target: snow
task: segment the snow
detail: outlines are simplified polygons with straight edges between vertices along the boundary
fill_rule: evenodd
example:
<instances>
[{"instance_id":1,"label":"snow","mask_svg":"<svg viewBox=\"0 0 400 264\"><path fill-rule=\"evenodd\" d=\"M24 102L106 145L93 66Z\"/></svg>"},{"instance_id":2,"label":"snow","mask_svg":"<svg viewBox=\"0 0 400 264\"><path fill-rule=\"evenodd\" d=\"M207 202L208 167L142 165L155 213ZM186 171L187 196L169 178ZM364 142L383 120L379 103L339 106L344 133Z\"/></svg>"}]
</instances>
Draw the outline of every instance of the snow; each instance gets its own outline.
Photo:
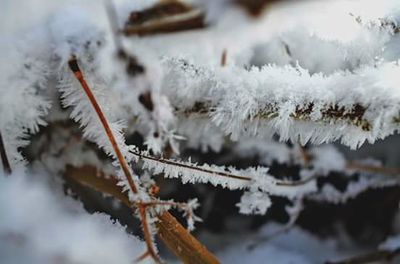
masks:
<instances>
[{"instance_id":1,"label":"snow","mask_svg":"<svg viewBox=\"0 0 400 264\"><path fill-rule=\"evenodd\" d=\"M89 214L85 211L80 203L62 195L54 193L54 187L50 189L49 184L44 181L43 176L35 175L26 175L18 171L7 177L0 175L0 209L2 213L0 217L0 258L3 263L53 263L58 260L70 263L130 263L146 250L144 243L137 238L126 233L125 228L116 222L112 222L109 216L101 213Z\"/></svg>"},{"instance_id":2,"label":"snow","mask_svg":"<svg viewBox=\"0 0 400 264\"><path fill-rule=\"evenodd\" d=\"M394 251L399 249L400 247L400 237L399 235L395 235L395 236L390 237L379 246L380 249L382 249Z\"/></svg>"},{"instance_id":3,"label":"snow","mask_svg":"<svg viewBox=\"0 0 400 264\"><path fill-rule=\"evenodd\" d=\"M221 250L218 254L222 263L262 263L269 262L291 264L310 264L323 263L328 259L336 258L342 255L346 255L346 251L340 251L334 241L330 240L322 240L317 238L311 234L299 228L293 228L281 234L276 233L285 227L277 224L267 224L260 229L257 233L242 236L235 244L234 240L231 246L224 250ZM269 240L263 241L264 238Z\"/></svg>"}]
</instances>

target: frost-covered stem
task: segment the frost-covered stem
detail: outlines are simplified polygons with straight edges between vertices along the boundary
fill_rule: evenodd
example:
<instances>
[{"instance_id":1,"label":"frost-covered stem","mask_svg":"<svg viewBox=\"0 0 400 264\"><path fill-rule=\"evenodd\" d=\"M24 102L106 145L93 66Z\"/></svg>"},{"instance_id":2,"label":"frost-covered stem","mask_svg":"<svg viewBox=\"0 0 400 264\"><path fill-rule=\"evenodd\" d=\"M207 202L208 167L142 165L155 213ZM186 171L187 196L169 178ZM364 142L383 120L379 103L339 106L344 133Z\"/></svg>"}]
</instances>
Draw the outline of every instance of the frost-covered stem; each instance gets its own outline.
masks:
<instances>
[{"instance_id":1,"label":"frost-covered stem","mask_svg":"<svg viewBox=\"0 0 400 264\"><path fill-rule=\"evenodd\" d=\"M143 154L144 153L131 152L135 155L142 159L152 160L153 161L168 165L171 165L177 167L189 169L209 174L211 176L222 177L251 182L252 178L251 177L232 174L230 173L212 170L207 169L193 165L190 165L168 159L159 158ZM277 180L275 185L282 186L298 186L303 185L316 178L316 176L313 176L302 180L292 181L281 181Z\"/></svg>"},{"instance_id":2,"label":"frost-covered stem","mask_svg":"<svg viewBox=\"0 0 400 264\"><path fill-rule=\"evenodd\" d=\"M133 193L138 194L138 189L135 183L132 178L128 165L118 145L113 133L107 120L102 110L90 88L87 83L78 65L77 61L74 56L68 63L70 68L73 72L75 76L80 83L83 89L94 109L102 124L102 125L106 132L108 138L114 150L123 172L127 179L129 185Z\"/></svg>"},{"instance_id":3,"label":"frost-covered stem","mask_svg":"<svg viewBox=\"0 0 400 264\"><path fill-rule=\"evenodd\" d=\"M108 138L114 150L120 165L127 180L130 188L133 193L136 194L138 193L138 188L134 181L128 166L127 162L120 149L118 145L114 135L106 118L102 110L90 88L87 83L80 69L75 57L72 57L68 63L70 68L77 79L80 83L83 89L94 109L101 122L102 125L106 132ZM160 263L162 262L157 253L154 247L151 234L147 220L147 216L145 211L139 205L139 212L146 244L149 255L153 258L156 263ZM138 205L139 203L135 204Z\"/></svg>"},{"instance_id":4,"label":"frost-covered stem","mask_svg":"<svg viewBox=\"0 0 400 264\"><path fill-rule=\"evenodd\" d=\"M4 143L1 132L0 133L0 154L4 171L6 175L12 174L10 173L12 172L11 168L7 155Z\"/></svg>"},{"instance_id":5,"label":"frost-covered stem","mask_svg":"<svg viewBox=\"0 0 400 264\"><path fill-rule=\"evenodd\" d=\"M147 214L146 207L141 205L140 203L135 204L138 206L139 211L143 230L145 241L147 248L147 252L141 257L145 258L149 255L153 258L156 263L162 263L162 262L154 248L153 238L150 231Z\"/></svg>"},{"instance_id":6,"label":"frost-covered stem","mask_svg":"<svg viewBox=\"0 0 400 264\"><path fill-rule=\"evenodd\" d=\"M295 111L290 116L293 120L298 120L316 122L345 121L345 122L359 127L364 131L368 131L372 128L370 122L363 117L367 109L359 104L355 104L348 108L342 107L336 104L326 106L321 109L321 117L315 120L310 117L314 110L314 103L307 103L303 105L297 105ZM194 107L187 109L179 109L175 112L182 114L188 118L192 116L199 117L207 117L215 111L216 105L211 105L206 102L196 102ZM276 106L268 105L252 116L247 117L249 121L254 119L263 120L271 120L279 116L279 110ZM400 123L400 117L393 118L393 123Z\"/></svg>"},{"instance_id":7,"label":"frost-covered stem","mask_svg":"<svg viewBox=\"0 0 400 264\"><path fill-rule=\"evenodd\" d=\"M251 178L249 177L242 176L230 174L228 173L210 170L205 169L200 167L197 167L181 163L171 160L160 158L158 158L146 155L135 153L134 154L143 159L146 159L158 162L169 165L172 165L178 167L191 169L197 171L208 173L208 174L218 176L230 178L247 181L251 181Z\"/></svg>"}]
</instances>

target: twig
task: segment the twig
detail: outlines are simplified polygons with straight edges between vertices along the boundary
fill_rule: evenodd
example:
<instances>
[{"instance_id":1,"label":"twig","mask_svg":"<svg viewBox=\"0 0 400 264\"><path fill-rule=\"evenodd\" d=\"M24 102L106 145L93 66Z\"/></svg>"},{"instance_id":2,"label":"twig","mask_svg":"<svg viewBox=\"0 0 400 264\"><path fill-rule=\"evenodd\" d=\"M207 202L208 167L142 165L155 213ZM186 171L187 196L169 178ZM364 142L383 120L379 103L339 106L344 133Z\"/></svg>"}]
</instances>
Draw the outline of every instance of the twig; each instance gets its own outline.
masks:
<instances>
[{"instance_id":1,"label":"twig","mask_svg":"<svg viewBox=\"0 0 400 264\"><path fill-rule=\"evenodd\" d=\"M2 162L4 172L6 175L10 175L12 172L12 171L7 155L6 151L5 146L1 132L0 133L0 154Z\"/></svg>"},{"instance_id":2,"label":"twig","mask_svg":"<svg viewBox=\"0 0 400 264\"><path fill-rule=\"evenodd\" d=\"M246 181L252 181L252 178L248 176L235 175L230 173L212 170L206 169L199 167L192 166L184 163L168 159L159 158L148 155L142 153L134 152L130 152L142 159L146 159L165 164L170 165L177 167L185 168L206 173L210 174L212 176L222 177ZM303 185L309 182L318 176L312 176L303 180L291 181L286 181L276 180L276 185L281 186L298 186Z\"/></svg>"}]
</instances>

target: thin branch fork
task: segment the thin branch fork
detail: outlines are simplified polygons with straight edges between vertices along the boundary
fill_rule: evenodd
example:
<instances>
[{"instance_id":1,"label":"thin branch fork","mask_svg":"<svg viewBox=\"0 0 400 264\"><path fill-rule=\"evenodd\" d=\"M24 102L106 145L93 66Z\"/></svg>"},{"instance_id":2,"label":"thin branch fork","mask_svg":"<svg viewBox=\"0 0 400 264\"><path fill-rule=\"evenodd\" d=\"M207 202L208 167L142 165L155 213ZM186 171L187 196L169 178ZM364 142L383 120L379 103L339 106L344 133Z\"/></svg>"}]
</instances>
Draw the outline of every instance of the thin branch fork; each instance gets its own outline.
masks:
<instances>
[{"instance_id":1,"label":"thin branch fork","mask_svg":"<svg viewBox=\"0 0 400 264\"><path fill-rule=\"evenodd\" d=\"M202 244L193 236L167 211L158 216L159 220L155 223L158 230L157 235L166 245L183 263L198 264L218 264L219 262L213 254L209 252L203 244ZM65 176L83 185L100 192L108 194L119 200L130 209L132 205L128 197L127 193L123 191L122 187L117 185L116 176L107 177L104 172L99 171L93 166L86 165L82 167L75 167L68 165L66 168Z\"/></svg>"},{"instance_id":2,"label":"thin branch fork","mask_svg":"<svg viewBox=\"0 0 400 264\"><path fill-rule=\"evenodd\" d=\"M68 62L69 67L78 81L79 81L83 89L99 118L102 125L105 130L107 135L114 150L121 167L128 182L129 187L134 194L138 194L138 187L134 181L127 162L120 149L107 120L101 108L86 81L81 70L80 69L76 58L74 55ZM184 256L180 246L197 242L202 250L198 251L202 254L196 263L219 263L219 261L210 253L194 238L186 231L174 217L165 211L162 215L158 216L159 220L160 234L168 234L172 231L176 232L181 238L177 241L172 241L170 236L166 236L164 240L169 248L172 249L177 256L186 263L192 259L192 256ZM147 219L147 213L144 207L140 205L142 201L138 201L134 203L137 206L142 224L143 231L147 248L147 252L139 258L147 257L149 254L156 263L162 263L154 247L152 238ZM171 230L162 230L169 227ZM184 240L191 238L189 241Z\"/></svg>"}]
</instances>

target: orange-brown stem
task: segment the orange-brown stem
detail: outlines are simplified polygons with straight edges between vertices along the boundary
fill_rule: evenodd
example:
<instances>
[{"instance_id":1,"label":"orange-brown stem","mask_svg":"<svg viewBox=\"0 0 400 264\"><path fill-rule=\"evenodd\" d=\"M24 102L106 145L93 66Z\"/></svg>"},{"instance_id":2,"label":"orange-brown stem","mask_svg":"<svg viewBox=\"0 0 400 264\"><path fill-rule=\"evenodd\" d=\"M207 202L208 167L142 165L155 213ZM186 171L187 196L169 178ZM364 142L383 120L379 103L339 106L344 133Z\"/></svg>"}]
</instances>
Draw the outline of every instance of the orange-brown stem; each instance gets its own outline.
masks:
<instances>
[{"instance_id":1,"label":"orange-brown stem","mask_svg":"<svg viewBox=\"0 0 400 264\"><path fill-rule=\"evenodd\" d=\"M127 163L123 155L113 134L109 124L102 110L90 88L87 83L81 71L77 62L76 58L72 58L69 62L69 67L73 72L76 78L80 83L83 89L94 109L101 122L102 125L113 148L122 169L127 179L129 185L133 193L138 193L138 189L135 183L132 178L132 176Z\"/></svg>"},{"instance_id":2,"label":"orange-brown stem","mask_svg":"<svg viewBox=\"0 0 400 264\"><path fill-rule=\"evenodd\" d=\"M68 62L69 66L77 80L79 81L84 91L98 116L103 127L112 146L121 167L128 182L129 187L134 194L138 194L138 188L134 181L126 160L121 151L113 133L107 120L102 110L90 88L85 79L81 70L80 69L76 58L72 57ZM156 263L161 263L161 259L159 258L157 253L154 248L151 234L148 225L146 212L139 207L139 213L142 224L143 231L147 248L149 253Z\"/></svg>"}]
</instances>

